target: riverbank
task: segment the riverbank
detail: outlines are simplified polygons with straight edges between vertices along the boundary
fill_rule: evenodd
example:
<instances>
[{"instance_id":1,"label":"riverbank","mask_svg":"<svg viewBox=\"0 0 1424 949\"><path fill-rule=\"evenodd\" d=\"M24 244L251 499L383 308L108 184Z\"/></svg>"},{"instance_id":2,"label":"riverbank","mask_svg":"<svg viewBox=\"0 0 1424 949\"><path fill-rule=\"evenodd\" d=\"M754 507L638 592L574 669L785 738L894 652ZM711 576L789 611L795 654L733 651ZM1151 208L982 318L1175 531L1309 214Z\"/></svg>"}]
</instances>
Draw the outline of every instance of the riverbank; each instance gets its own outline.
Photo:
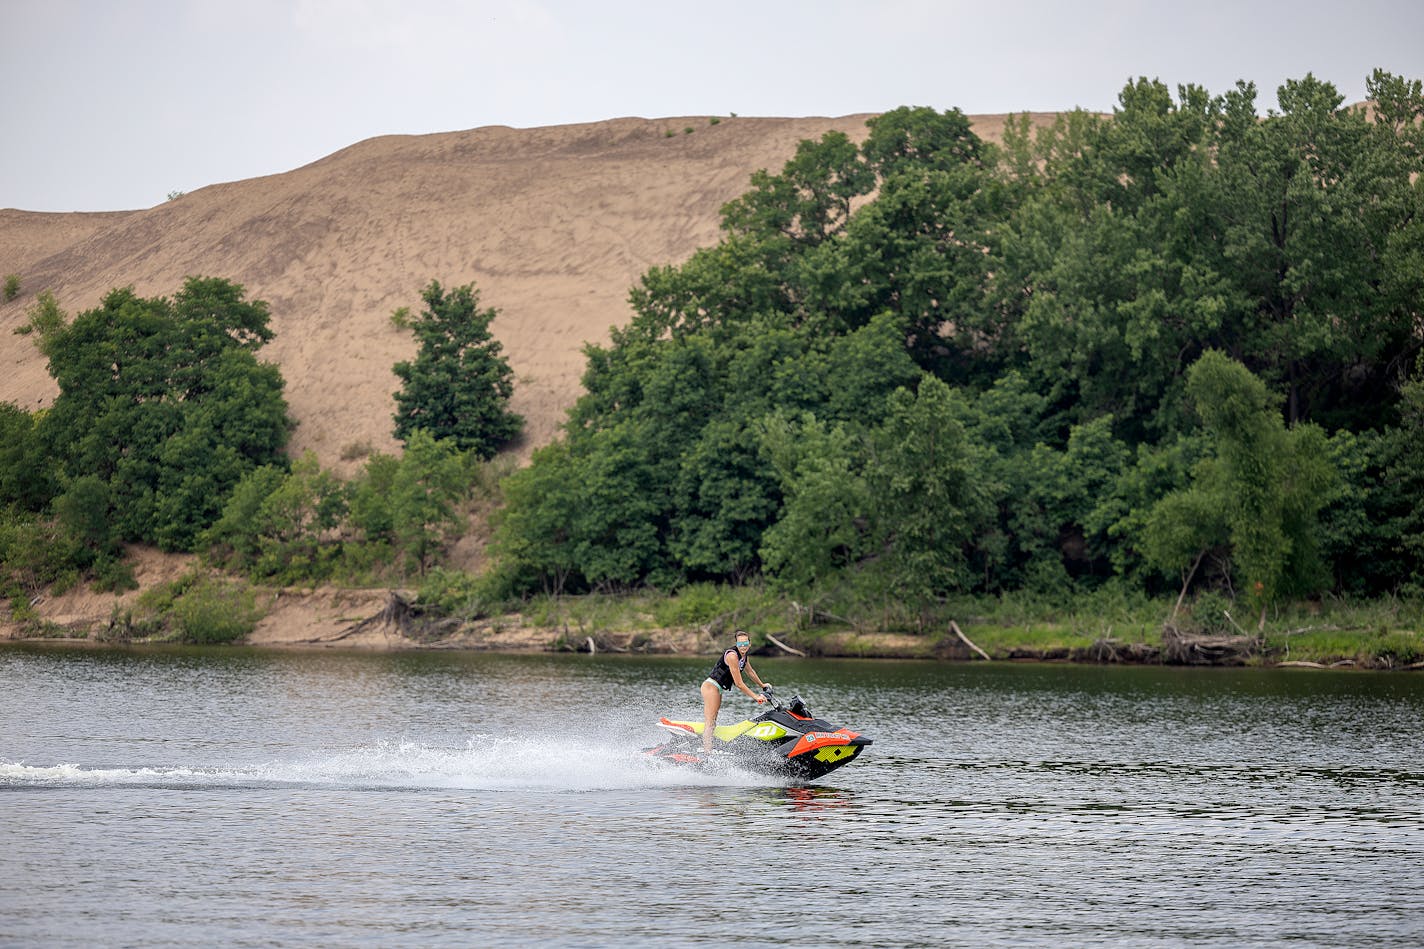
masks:
<instances>
[{"instance_id":1,"label":"riverbank","mask_svg":"<svg viewBox=\"0 0 1424 949\"><path fill-rule=\"evenodd\" d=\"M1129 617L1067 611L1054 620L1012 610L997 616L966 615L922 634L864 629L825 616L810 624L796 604L794 615L756 615L749 607L707 620L677 622L676 598L572 597L535 601L527 610L466 619L422 612L411 590L327 588L245 588L253 615L250 631L231 639L234 644L276 649L445 650L528 653L559 652L713 655L735 625L754 630L758 654L930 660L1293 667L1424 670L1424 636L1417 630L1379 622L1379 606L1366 616L1359 610L1309 608L1306 623L1284 614L1260 636L1238 629L1222 632L1164 625L1143 615ZM148 615L158 611L152 592L176 585L194 574L194 563L157 559L137 562L140 590L106 595L79 588L33 598L24 617L16 617L13 604L0 607L0 642L47 642L118 646L194 641Z\"/></svg>"}]
</instances>

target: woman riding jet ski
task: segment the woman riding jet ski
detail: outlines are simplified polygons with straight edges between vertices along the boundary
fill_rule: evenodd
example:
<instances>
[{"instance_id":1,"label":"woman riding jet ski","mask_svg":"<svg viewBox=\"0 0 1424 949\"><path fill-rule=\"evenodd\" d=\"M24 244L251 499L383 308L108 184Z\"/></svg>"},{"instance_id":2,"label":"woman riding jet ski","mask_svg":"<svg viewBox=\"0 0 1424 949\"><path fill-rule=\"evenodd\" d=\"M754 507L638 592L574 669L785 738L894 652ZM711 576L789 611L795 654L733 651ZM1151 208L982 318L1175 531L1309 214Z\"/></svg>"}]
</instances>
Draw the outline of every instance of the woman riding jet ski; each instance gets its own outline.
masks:
<instances>
[{"instance_id":1,"label":"woman riding jet ski","mask_svg":"<svg viewBox=\"0 0 1424 949\"><path fill-rule=\"evenodd\" d=\"M770 773L795 781L811 782L855 759L872 739L817 718L799 697L794 695L786 706L777 701L771 688L767 686L762 691L772 708L753 719L714 728L716 743L711 753L702 750L703 722L660 720L658 726L670 732L670 738L662 744L647 749L643 752L657 760L674 764L704 767L713 762L724 760L739 767Z\"/></svg>"}]
</instances>

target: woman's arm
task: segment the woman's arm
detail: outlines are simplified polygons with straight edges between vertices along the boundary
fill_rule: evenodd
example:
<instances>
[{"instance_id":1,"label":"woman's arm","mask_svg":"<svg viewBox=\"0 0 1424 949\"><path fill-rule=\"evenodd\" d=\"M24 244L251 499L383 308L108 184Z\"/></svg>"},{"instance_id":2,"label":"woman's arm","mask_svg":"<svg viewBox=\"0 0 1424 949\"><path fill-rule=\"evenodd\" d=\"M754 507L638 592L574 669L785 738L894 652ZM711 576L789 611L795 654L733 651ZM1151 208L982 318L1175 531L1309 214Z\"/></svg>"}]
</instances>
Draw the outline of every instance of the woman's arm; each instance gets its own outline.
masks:
<instances>
[{"instance_id":1,"label":"woman's arm","mask_svg":"<svg viewBox=\"0 0 1424 949\"><path fill-rule=\"evenodd\" d=\"M736 650L728 650L735 657L728 664L736 687L759 703L765 702L765 696L753 692L744 682L741 673L739 658L735 656ZM755 677L755 673L751 669L749 661L746 669ZM727 655L724 654L724 661Z\"/></svg>"}]
</instances>

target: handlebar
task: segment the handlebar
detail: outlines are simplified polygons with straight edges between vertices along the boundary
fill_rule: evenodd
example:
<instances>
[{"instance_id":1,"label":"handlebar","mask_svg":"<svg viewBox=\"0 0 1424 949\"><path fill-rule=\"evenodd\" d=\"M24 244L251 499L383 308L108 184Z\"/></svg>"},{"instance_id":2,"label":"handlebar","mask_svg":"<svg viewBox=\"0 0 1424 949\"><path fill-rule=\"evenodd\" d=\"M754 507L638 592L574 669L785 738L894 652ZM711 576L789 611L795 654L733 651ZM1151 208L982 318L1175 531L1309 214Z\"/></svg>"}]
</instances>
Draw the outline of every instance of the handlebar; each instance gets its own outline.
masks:
<instances>
[{"instance_id":1,"label":"handlebar","mask_svg":"<svg viewBox=\"0 0 1424 949\"><path fill-rule=\"evenodd\" d=\"M786 711L798 717L805 719L814 719L814 714L798 694L794 694L784 703L778 699L771 686L764 686L761 693L766 697L771 708Z\"/></svg>"}]
</instances>

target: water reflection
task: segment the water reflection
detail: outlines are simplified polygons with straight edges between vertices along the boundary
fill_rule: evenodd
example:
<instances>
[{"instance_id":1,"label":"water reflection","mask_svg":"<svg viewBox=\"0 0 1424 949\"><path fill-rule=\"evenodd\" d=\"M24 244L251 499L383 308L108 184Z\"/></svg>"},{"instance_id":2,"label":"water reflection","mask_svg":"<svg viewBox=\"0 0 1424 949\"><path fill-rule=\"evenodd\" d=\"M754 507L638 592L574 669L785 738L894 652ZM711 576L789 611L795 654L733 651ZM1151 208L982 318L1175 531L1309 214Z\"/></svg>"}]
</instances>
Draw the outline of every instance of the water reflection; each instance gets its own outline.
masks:
<instances>
[{"instance_id":1,"label":"water reflection","mask_svg":"<svg viewBox=\"0 0 1424 949\"><path fill-rule=\"evenodd\" d=\"M853 799L853 793L841 788L814 786L789 786L765 789L764 793L769 803L785 806L798 813L814 813L833 810L851 806Z\"/></svg>"}]
</instances>

